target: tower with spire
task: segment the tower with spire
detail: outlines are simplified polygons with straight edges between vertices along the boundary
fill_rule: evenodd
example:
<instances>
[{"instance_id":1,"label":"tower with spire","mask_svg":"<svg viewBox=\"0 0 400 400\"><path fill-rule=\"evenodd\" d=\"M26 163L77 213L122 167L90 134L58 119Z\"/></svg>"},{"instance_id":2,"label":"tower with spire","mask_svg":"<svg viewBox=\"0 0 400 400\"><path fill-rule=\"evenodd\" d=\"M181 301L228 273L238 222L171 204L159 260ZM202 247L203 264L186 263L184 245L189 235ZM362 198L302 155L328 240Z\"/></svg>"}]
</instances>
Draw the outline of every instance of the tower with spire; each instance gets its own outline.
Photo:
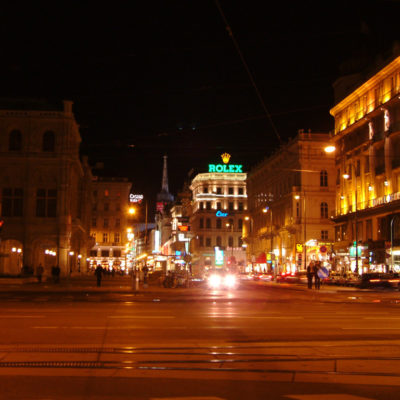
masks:
<instances>
[{"instance_id":1,"label":"tower with spire","mask_svg":"<svg viewBox=\"0 0 400 400\"><path fill-rule=\"evenodd\" d=\"M167 163L167 155L163 155L163 163L162 184L161 190L157 195L157 211L163 212L166 205L172 203L174 200L174 196L170 193L169 192L168 182Z\"/></svg>"}]
</instances>

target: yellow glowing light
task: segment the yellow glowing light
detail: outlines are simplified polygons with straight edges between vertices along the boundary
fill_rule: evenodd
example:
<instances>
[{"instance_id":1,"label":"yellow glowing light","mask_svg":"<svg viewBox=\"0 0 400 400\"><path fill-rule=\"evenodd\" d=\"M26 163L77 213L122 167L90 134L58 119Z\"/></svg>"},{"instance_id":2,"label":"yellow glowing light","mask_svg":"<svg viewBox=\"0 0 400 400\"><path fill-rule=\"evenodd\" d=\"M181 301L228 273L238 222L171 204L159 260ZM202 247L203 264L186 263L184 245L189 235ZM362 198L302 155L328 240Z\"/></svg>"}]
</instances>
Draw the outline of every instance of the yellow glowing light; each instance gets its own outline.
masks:
<instances>
[{"instance_id":1,"label":"yellow glowing light","mask_svg":"<svg viewBox=\"0 0 400 400\"><path fill-rule=\"evenodd\" d=\"M335 146L331 145L327 146L326 146L324 150L325 150L326 153L331 153L335 151L336 150Z\"/></svg>"},{"instance_id":2,"label":"yellow glowing light","mask_svg":"<svg viewBox=\"0 0 400 400\"><path fill-rule=\"evenodd\" d=\"M128 212L130 215L134 215L136 213L136 209L134 207L130 207L128 211Z\"/></svg>"},{"instance_id":3,"label":"yellow glowing light","mask_svg":"<svg viewBox=\"0 0 400 400\"><path fill-rule=\"evenodd\" d=\"M298 199L299 201L300 197L299 195L295 195L294 197L297 201Z\"/></svg>"},{"instance_id":4,"label":"yellow glowing light","mask_svg":"<svg viewBox=\"0 0 400 400\"><path fill-rule=\"evenodd\" d=\"M349 179L350 177L350 175L346 173L344 174L343 175L344 180L345 179Z\"/></svg>"}]
</instances>

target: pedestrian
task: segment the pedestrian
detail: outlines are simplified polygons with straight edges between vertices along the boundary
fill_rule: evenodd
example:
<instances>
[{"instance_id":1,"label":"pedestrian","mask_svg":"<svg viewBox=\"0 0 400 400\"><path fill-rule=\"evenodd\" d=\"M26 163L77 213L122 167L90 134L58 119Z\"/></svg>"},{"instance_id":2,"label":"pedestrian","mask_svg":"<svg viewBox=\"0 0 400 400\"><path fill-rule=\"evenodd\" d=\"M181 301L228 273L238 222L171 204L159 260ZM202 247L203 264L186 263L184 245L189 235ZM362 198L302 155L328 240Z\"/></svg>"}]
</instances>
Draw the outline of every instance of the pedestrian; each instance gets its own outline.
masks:
<instances>
[{"instance_id":1,"label":"pedestrian","mask_svg":"<svg viewBox=\"0 0 400 400\"><path fill-rule=\"evenodd\" d=\"M103 272L103 269L100 264L98 264L95 270L95 274L97 279L97 286L100 287L101 285L102 276Z\"/></svg>"},{"instance_id":2,"label":"pedestrian","mask_svg":"<svg viewBox=\"0 0 400 400\"><path fill-rule=\"evenodd\" d=\"M313 272L314 264L313 262L312 262L311 261L307 267L307 275L308 289L312 289L313 279L314 270Z\"/></svg>"},{"instance_id":3,"label":"pedestrian","mask_svg":"<svg viewBox=\"0 0 400 400\"><path fill-rule=\"evenodd\" d=\"M320 263L318 260L315 264L314 269L314 275L315 285L315 289L319 290L320 288L320 278L318 274L319 270L321 267Z\"/></svg>"},{"instance_id":4,"label":"pedestrian","mask_svg":"<svg viewBox=\"0 0 400 400\"><path fill-rule=\"evenodd\" d=\"M60 281L60 269L59 265L56 265L55 268L55 283L59 283Z\"/></svg>"},{"instance_id":5,"label":"pedestrian","mask_svg":"<svg viewBox=\"0 0 400 400\"><path fill-rule=\"evenodd\" d=\"M44 270L42 265L40 263L36 270L37 280L38 278L38 283L41 283L42 281L42 277Z\"/></svg>"}]
</instances>

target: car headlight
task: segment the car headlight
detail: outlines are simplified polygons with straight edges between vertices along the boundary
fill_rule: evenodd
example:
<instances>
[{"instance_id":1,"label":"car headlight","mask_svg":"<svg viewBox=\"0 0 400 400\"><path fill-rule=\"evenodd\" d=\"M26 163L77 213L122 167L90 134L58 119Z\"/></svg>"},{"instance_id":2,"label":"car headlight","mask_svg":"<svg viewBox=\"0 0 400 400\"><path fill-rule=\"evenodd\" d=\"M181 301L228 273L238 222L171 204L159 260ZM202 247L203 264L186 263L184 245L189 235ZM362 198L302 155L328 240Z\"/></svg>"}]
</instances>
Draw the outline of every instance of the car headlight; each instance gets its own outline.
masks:
<instances>
[{"instance_id":1,"label":"car headlight","mask_svg":"<svg viewBox=\"0 0 400 400\"><path fill-rule=\"evenodd\" d=\"M221 277L219 275L213 274L212 276L211 274L208 280L208 283L211 288L217 288L221 286Z\"/></svg>"},{"instance_id":2,"label":"car headlight","mask_svg":"<svg viewBox=\"0 0 400 400\"><path fill-rule=\"evenodd\" d=\"M229 288L232 288L236 286L236 277L233 275L227 275L224 280L224 285Z\"/></svg>"}]
</instances>

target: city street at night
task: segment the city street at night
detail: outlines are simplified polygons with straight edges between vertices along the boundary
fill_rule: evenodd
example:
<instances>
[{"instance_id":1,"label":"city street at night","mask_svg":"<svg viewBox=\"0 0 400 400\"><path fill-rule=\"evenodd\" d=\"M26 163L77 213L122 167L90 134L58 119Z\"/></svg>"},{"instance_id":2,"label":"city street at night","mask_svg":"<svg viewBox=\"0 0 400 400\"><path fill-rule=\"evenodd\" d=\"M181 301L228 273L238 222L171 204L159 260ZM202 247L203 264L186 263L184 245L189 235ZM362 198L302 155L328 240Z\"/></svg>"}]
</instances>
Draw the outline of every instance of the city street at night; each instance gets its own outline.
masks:
<instances>
[{"instance_id":1,"label":"city street at night","mask_svg":"<svg viewBox=\"0 0 400 400\"><path fill-rule=\"evenodd\" d=\"M166 289L153 284L136 292L132 290L130 278L106 278L101 288L95 287L93 278L78 278L73 282L3 286L1 293L1 346L0 379L2 390L1 399L115 399L122 398L143 399L173 398L208 399L397 399L400 386L399 364L400 294L397 290L368 290L323 286L320 291L308 290L304 286L247 281L234 291L210 290L205 287Z\"/></svg>"}]
</instances>

